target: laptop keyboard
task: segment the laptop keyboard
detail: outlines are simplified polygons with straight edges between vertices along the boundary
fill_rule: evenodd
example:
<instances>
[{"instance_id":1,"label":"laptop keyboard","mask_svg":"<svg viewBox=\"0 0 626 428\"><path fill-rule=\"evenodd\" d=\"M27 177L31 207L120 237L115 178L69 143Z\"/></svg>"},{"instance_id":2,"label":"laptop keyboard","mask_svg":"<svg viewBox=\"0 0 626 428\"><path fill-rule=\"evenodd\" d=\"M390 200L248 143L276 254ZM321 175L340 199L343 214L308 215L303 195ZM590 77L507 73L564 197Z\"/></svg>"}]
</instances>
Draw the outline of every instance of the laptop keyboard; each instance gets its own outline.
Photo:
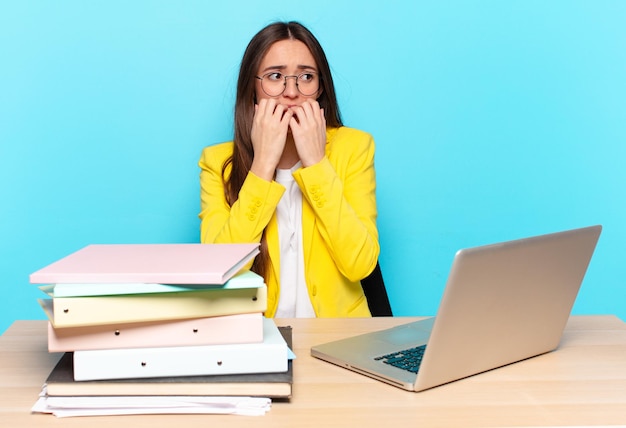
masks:
<instances>
[{"instance_id":1,"label":"laptop keyboard","mask_svg":"<svg viewBox=\"0 0 626 428\"><path fill-rule=\"evenodd\" d=\"M417 373L422 360L426 345L416 347L400 351L374 358L376 360L413 373Z\"/></svg>"}]
</instances>

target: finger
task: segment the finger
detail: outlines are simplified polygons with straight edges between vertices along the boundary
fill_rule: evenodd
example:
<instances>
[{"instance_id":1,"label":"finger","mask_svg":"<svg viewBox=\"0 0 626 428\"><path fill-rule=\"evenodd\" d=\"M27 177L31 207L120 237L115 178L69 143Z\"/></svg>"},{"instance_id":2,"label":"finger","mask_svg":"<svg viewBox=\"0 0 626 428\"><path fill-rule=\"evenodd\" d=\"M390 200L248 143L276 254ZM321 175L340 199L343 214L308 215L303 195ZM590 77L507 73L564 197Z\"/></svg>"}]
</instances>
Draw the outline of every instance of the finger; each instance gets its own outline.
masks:
<instances>
[{"instance_id":1,"label":"finger","mask_svg":"<svg viewBox=\"0 0 626 428\"><path fill-rule=\"evenodd\" d=\"M294 111L296 115L299 123L306 121L313 125L320 125L323 113L320 114L320 109L318 103L305 102Z\"/></svg>"},{"instance_id":2,"label":"finger","mask_svg":"<svg viewBox=\"0 0 626 428\"><path fill-rule=\"evenodd\" d=\"M265 99L265 104L264 102L265 110L265 114L266 116L270 116L274 114L277 106L275 100L273 99Z\"/></svg>"},{"instance_id":3,"label":"finger","mask_svg":"<svg viewBox=\"0 0 626 428\"><path fill-rule=\"evenodd\" d=\"M293 107L292 109L299 122L310 119L315 117L314 112L313 114L313 109L309 103L305 101L304 103L298 106Z\"/></svg>"},{"instance_id":4,"label":"finger","mask_svg":"<svg viewBox=\"0 0 626 428\"><path fill-rule=\"evenodd\" d=\"M293 120L294 122L294 116L292 112L290 111L286 111L282 119L281 120L281 125L288 129L290 128Z\"/></svg>"},{"instance_id":5,"label":"finger","mask_svg":"<svg viewBox=\"0 0 626 428\"><path fill-rule=\"evenodd\" d=\"M267 99L262 99L256 104L255 109L255 117L259 117L258 118L262 117L266 114L267 108Z\"/></svg>"},{"instance_id":6,"label":"finger","mask_svg":"<svg viewBox=\"0 0 626 428\"><path fill-rule=\"evenodd\" d=\"M306 109L307 113L317 114L320 110L320 108L319 103L315 100L306 100L302 105L303 108Z\"/></svg>"}]
</instances>

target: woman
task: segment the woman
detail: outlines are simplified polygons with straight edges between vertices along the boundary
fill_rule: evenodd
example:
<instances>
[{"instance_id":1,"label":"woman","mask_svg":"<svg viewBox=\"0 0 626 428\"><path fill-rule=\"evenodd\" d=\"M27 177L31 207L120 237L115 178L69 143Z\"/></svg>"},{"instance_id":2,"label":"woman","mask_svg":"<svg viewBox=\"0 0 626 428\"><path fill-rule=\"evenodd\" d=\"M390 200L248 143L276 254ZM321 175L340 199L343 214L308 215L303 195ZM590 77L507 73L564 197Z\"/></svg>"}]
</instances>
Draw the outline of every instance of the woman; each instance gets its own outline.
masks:
<instances>
[{"instance_id":1,"label":"woman","mask_svg":"<svg viewBox=\"0 0 626 428\"><path fill-rule=\"evenodd\" d=\"M362 317L371 315L360 282L375 268L379 253L375 192L374 143L369 134L342 126L330 69L325 55L317 39L301 23L272 23L255 35L246 49L241 64L237 88L234 141L205 148L199 161L201 189L201 243L261 242L261 251L250 268L263 276L268 288L267 317Z\"/></svg>"}]
</instances>

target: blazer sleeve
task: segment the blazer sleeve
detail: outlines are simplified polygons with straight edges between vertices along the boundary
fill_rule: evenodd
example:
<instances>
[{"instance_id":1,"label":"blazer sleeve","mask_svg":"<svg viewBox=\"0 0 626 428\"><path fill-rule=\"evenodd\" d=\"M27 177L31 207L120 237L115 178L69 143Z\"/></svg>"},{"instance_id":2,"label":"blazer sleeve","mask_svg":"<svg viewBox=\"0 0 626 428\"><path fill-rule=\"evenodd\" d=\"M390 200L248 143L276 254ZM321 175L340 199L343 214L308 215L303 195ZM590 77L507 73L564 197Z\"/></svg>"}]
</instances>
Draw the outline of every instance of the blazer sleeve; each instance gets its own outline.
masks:
<instances>
[{"instance_id":1,"label":"blazer sleeve","mask_svg":"<svg viewBox=\"0 0 626 428\"><path fill-rule=\"evenodd\" d=\"M376 221L377 217L376 196L376 182L374 164L375 143L370 134L350 128L339 128L327 144L326 157L318 164L298 170L293 174L302 191L303 195L315 214L316 229L320 234L338 269L348 279L356 282L367 276L375 267L380 251Z\"/></svg>"},{"instance_id":2,"label":"blazer sleeve","mask_svg":"<svg viewBox=\"0 0 626 428\"><path fill-rule=\"evenodd\" d=\"M268 182L249 172L239 194L238 199L231 207L227 202L224 191L224 184L222 173L224 162L232 155L233 143L224 143L215 146L211 146L204 149L199 162L200 171L201 203L201 211L199 215L201 222L201 243L237 243L260 242L263 231L272 217L280 199L285 190L283 186L275 182ZM226 174L230 173L228 168Z\"/></svg>"}]
</instances>

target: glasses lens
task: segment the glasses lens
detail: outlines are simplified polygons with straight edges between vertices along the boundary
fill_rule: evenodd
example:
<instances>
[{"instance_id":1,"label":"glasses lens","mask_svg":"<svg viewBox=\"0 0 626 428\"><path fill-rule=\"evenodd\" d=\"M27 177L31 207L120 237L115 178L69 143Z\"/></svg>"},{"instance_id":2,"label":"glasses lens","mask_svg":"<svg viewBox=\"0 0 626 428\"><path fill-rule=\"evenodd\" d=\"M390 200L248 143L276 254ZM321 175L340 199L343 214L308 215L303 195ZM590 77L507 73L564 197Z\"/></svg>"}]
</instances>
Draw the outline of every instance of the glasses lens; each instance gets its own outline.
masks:
<instances>
[{"instance_id":1,"label":"glasses lens","mask_svg":"<svg viewBox=\"0 0 626 428\"><path fill-rule=\"evenodd\" d=\"M311 96L317 93L319 89L319 76L315 73L304 73L299 75L297 79L297 83L298 89L302 95Z\"/></svg>"},{"instance_id":2,"label":"glasses lens","mask_svg":"<svg viewBox=\"0 0 626 428\"><path fill-rule=\"evenodd\" d=\"M284 78L276 73L269 73L271 74L264 75L261 80L262 89L267 95L273 97L281 95L285 89L285 82Z\"/></svg>"}]
</instances>

